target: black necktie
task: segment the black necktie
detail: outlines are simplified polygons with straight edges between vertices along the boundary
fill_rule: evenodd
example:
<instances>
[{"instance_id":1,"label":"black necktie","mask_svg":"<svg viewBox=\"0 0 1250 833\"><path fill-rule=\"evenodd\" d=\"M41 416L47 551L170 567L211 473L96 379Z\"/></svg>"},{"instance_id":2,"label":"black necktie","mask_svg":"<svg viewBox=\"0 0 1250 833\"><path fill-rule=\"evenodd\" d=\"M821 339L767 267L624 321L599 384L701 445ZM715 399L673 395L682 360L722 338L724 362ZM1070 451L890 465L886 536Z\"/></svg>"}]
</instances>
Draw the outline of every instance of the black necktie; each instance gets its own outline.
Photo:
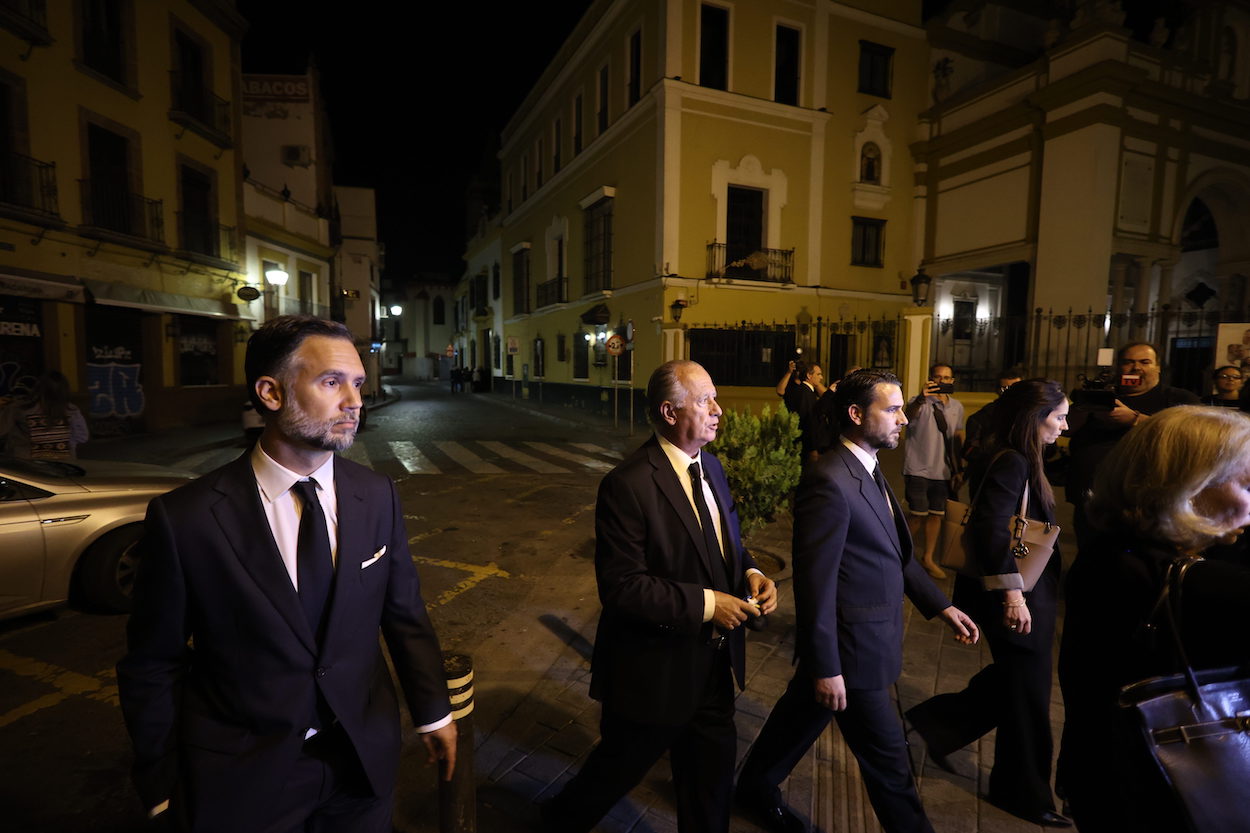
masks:
<instances>
[{"instance_id":1,"label":"black necktie","mask_svg":"<svg viewBox=\"0 0 1250 833\"><path fill-rule=\"evenodd\" d=\"M713 589L731 593L732 581L728 580L728 568L703 491L701 469L698 461L690 463L688 470L692 488L692 495L708 551L713 561L720 561L722 569L718 571L715 564L712 565Z\"/></svg>"},{"instance_id":2,"label":"black necktie","mask_svg":"<svg viewBox=\"0 0 1250 833\"><path fill-rule=\"evenodd\" d=\"M885 480L882 473L879 461L873 472L873 478L879 489L886 506L887 510L894 514Z\"/></svg>"},{"instance_id":3,"label":"black necktie","mask_svg":"<svg viewBox=\"0 0 1250 833\"><path fill-rule=\"evenodd\" d=\"M324 514L316 493L316 481L311 479L296 482L291 489L299 495L303 507L299 524L297 548L297 577L299 598L309 625L319 642L327 601L330 595L334 572L327 526Z\"/></svg>"},{"instance_id":4,"label":"black necktie","mask_svg":"<svg viewBox=\"0 0 1250 833\"><path fill-rule=\"evenodd\" d=\"M894 523L894 529L896 538L902 542L901 523L891 501L889 491L882 470L881 462L878 462L873 473L873 478L877 485L880 491L887 510L891 516Z\"/></svg>"}]
</instances>

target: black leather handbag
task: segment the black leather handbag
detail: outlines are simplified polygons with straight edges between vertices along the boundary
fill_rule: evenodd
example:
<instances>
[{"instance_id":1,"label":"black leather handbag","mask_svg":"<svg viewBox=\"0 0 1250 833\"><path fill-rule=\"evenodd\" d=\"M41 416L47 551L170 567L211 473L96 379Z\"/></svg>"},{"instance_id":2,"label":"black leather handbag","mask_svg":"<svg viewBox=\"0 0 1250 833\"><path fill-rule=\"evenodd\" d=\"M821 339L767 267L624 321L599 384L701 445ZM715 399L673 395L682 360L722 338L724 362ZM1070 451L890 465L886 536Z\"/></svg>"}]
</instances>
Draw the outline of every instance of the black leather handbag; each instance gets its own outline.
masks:
<instances>
[{"instance_id":1,"label":"black leather handbag","mask_svg":"<svg viewBox=\"0 0 1250 833\"><path fill-rule=\"evenodd\" d=\"M1196 833L1250 833L1250 681L1246 667L1196 671L1190 665L1180 635L1182 585L1185 574L1202 559L1198 556L1179 557L1170 565L1151 619L1152 623L1163 615L1185 672L1175 675L1150 678L1122 688L1119 705L1134 712L1151 756L1183 808L1190 829Z\"/></svg>"}]
</instances>

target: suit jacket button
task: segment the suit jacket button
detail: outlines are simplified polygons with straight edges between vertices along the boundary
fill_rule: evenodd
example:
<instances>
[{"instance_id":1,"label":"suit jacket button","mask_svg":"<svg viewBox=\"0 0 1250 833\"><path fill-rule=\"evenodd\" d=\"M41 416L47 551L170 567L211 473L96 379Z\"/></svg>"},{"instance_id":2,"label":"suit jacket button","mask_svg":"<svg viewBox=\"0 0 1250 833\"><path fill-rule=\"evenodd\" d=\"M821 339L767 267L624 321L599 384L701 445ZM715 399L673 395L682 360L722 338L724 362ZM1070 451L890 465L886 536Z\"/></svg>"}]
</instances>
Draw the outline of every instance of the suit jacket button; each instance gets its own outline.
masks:
<instances>
[{"instance_id":1,"label":"suit jacket button","mask_svg":"<svg viewBox=\"0 0 1250 833\"><path fill-rule=\"evenodd\" d=\"M323 667L318 667L315 673L318 678L324 677L327 673L327 669Z\"/></svg>"}]
</instances>

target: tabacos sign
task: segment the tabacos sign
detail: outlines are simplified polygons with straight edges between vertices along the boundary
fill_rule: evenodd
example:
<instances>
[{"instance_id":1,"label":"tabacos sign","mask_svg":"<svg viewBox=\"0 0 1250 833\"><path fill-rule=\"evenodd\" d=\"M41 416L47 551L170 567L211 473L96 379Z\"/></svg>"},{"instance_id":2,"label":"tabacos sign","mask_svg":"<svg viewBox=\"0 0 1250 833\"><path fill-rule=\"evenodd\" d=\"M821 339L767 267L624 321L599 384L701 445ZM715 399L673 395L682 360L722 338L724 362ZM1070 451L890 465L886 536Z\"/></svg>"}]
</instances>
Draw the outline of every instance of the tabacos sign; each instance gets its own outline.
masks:
<instances>
[{"instance_id":1,"label":"tabacos sign","mask_svg":"<svg viewBox=\"0 0 1250 833\"><path fill-rule=\"evenodd\" d=\"M244 75L243 80L243 94L246 99L285 101L308 101L310 97L310 86L308 77L300 75Z\"/></svg>"}]
</instances>

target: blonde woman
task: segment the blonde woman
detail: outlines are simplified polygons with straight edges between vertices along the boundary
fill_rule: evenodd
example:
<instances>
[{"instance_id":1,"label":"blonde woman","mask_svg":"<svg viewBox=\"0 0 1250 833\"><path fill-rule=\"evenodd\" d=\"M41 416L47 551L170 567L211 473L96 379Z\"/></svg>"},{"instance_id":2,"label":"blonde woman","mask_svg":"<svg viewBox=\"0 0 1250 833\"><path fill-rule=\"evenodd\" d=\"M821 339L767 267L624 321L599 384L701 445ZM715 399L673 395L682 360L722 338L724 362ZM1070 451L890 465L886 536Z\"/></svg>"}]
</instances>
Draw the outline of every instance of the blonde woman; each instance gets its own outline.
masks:
<instances>
[{"instance_id":1,"label":"blonde woman","mask_svg":"<svg viewBox=\"0 0 1250 833\"><path fill-rule=\"evenodd\" d=\"M1088 504L1089 518L1101 535L1070 571L1059 672L1066 712L1057 780L1081 833L1105 831L1170 831L1186 829L1166 785L1146 760L1138 730L1116 704L1120 687L1151 676L1175 673L1178 669L1165 623L1156 630L1146 627L1169 565L1178 555L1199 553L1236 540L1250 523L1250 419L1238 412L1215 407L1179 406L1140 420L1108 456L1096 475ZM1206 559L1188 572L1184 585L1184 617L1181 636L1194 666L1202 669L1250 662L1250 620L1244 613L1250 594L1250 570L1236 563Z\"/></svg>"}]
</instances>

